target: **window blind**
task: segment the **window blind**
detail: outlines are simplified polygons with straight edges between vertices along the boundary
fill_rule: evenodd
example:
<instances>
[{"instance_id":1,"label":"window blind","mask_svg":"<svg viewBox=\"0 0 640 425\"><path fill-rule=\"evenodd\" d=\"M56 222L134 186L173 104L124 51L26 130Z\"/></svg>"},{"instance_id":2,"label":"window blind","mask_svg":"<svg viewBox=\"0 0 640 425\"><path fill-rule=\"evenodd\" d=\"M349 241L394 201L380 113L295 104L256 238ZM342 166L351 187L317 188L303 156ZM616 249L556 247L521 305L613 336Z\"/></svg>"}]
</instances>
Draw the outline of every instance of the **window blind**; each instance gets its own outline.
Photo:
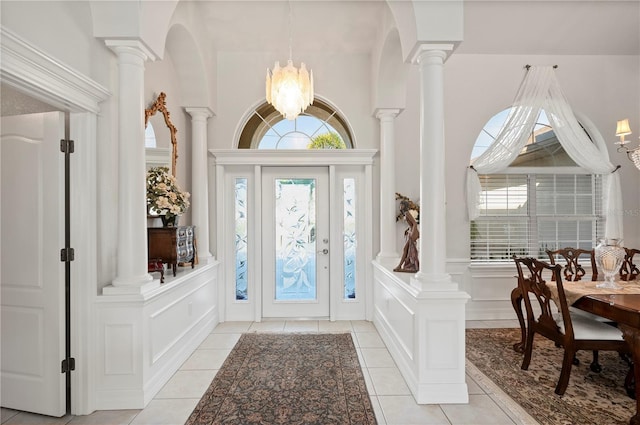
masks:
<instances>
[{"instance_id":1,"label":"window blind","mask_svg":"<svg viewBox=\"0 0 640 425\"><path fill-rule=\"evenodd\" d=\"M546 258L545 250L569 247L591 249L604 228L601 206L602 200L601 177L597 175L581 174L502 174L500 175L480 175L482 189L479 218L471 222L470 247L471 260L477 262L511 261L512 254Z\"/></svg>"}]
</instances>

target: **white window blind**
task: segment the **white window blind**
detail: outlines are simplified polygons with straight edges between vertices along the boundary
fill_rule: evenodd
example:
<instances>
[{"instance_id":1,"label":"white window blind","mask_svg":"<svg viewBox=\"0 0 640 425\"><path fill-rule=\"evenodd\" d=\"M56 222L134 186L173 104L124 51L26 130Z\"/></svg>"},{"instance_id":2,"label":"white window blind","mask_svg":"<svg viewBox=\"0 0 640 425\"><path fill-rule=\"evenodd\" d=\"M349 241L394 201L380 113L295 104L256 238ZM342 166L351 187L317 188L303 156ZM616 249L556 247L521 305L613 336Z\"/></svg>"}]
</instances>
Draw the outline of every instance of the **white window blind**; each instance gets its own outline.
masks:
<instances>
[{"instance_id":1,"label":"white window blind","mask_svg":"<svg viewBox=\"0 0 640 425\"><path fill-rule=\"evenodd\" d=\"M600 176L585 174L502 174L498 175L481 175L480 179L483 189L481 197L480 217L470 223L471 260L477 262L511 261L512 254L546 258L545 250L569 247L591 249L604 228L601 206L602 197Z\"/></svg>"}]
</instances>

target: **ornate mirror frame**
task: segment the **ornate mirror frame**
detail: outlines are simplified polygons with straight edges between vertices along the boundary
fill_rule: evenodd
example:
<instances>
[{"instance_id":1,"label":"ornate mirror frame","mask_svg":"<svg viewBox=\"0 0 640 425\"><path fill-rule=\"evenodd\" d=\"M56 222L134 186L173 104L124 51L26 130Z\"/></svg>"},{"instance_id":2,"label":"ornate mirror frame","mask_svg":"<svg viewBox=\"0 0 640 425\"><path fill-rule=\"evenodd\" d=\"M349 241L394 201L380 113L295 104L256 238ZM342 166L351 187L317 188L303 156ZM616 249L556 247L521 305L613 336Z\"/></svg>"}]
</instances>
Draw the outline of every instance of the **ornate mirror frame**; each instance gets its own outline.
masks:
<instances>
[{"instance_id":1,"label":"ornate mirror frame","mask_svg":"<svg viewBox=\"0 0 640 425\"><path fill-rule=\"evenodd\" d=\"M166 107L166 94L162 91L150 109L145 109L145 129L148 124L150 117L156 114L159 110L163 115L165 123L170 132L171 142L172 147L171 172L172 176L176 176L176 167L178 155L177 152L177 140L176 136L177 130L171 121L169 112Z\"/></svg>"}]
</instances>

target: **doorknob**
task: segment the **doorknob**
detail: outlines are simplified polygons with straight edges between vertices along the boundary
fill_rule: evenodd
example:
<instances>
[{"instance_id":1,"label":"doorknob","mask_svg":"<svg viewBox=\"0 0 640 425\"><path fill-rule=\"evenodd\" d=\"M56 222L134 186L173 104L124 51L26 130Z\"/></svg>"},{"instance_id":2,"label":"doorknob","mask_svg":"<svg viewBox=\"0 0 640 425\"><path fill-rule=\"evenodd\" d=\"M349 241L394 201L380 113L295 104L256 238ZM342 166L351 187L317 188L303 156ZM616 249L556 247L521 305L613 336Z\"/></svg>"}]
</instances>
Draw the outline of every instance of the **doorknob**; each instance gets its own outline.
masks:
<instances>
[{"instance_id":1,"label":"doorknob","mask_svg":"<svg viewBox=\"0 0 640 425\"><path fill-rule=\"evenodd\" d=\"M329 250L326 248L324 249L323 249L319 251L317 251L318 253L325 254L325 255L328 254Z\"/></svg>"}]
</instances>

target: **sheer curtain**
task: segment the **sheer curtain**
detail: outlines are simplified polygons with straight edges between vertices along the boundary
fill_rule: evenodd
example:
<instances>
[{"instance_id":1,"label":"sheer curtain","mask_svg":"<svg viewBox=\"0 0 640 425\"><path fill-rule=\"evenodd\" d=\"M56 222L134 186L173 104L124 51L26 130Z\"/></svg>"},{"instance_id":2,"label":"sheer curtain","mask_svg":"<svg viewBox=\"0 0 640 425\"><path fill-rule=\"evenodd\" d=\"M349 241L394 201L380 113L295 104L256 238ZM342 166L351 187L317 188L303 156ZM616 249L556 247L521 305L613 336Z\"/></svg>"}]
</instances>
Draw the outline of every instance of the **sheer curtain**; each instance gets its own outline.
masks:
<instances>
[{"instance_id":1,"label":"sheer curtain","mask_svg":"<svg viewBox=\"0 0 640 425\"><path fill-rule=\"evenodd\" d=\"M611 163L604 143L593 144L576 119L560 86L552 66L530 67L522 83L507 119L494 142L483 154L478 157L467 171L467 198L469 219L473 220L479 216L479 198L482 188L477 174L490 174L497 173L507 168L520 153L532 131L541 109L545 110L555 133L561 145L574 162L591 173L603 175L603 204L606 221L605 238L622 238L622 206L619 174L615 172L617 168Z\"/></svg>"}]
</instances>

